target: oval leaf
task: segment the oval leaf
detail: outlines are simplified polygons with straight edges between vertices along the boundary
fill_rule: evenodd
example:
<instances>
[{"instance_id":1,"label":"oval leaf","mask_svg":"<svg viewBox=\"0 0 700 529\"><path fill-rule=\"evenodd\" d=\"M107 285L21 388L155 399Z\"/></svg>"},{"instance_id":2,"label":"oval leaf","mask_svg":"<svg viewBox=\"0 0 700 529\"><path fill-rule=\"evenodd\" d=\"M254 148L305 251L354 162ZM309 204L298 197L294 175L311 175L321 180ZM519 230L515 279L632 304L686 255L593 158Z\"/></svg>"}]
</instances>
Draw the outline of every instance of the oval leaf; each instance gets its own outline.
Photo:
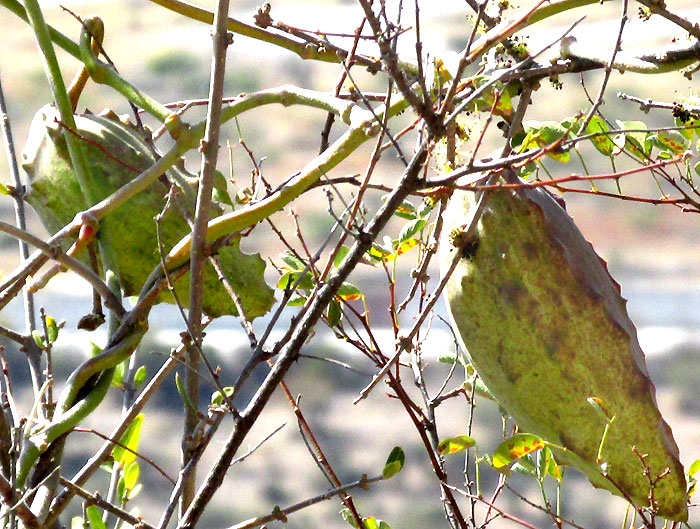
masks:
<instances>
[{"instance_id":1,"label":"oval leaf","mask_svg":"<svg viewBox=\"0 0 700 529\"><path fill-rule=\"evenodd\" d=\"M476 445L475 439L465 435L461 435L451 438L442 439L438 446L438 451L441 455L457 453L468 449Z\"/></svg>"},{"instance_id":2,"label":"oval leaf","mask_svg":"<svg viewBox=\"0 0 700 529\"><path fill-rule=\"evenodd\" d=\"M546 443L538 436L525 433L521 433L515 435L501 443L495 452L492 457L492 463L495 469L499 469L504 467L516 460L524 456L544 447Z\"/></svg>"},{"instance_id":3,"label":"oval leaf","mask_svg":"<svg viewBox=\"0 0 700 529\"><path fill-rule=\"evenodd\" d=\"M403 449L398 446L393 448L388 457L383 470L382 475L384 479L389 479L401 471L405 462L405 455Z\"/></svg>"}]
</instances>

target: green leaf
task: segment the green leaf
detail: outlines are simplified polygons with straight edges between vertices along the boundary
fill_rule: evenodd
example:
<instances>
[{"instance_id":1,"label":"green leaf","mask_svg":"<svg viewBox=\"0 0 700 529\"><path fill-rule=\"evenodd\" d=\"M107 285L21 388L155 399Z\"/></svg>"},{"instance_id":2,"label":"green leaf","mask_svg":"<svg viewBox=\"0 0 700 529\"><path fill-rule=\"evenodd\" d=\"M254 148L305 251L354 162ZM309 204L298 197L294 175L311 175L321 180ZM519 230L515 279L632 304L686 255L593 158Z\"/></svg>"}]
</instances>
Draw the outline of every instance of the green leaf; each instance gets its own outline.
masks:
<instances>
[{"instance_id":1,"label":"green leaf","mask_svg":"<svg viewBox=\"0 0 700 529\"><path fill-rule=\"evenodd\" d=\"M521 145L520 152L529 148L536 147L544 148L550 146L564 137L567 133L568 129L558 122L550 121L544 121L540 122L534 121L523 122L523 129L527 134ZM555 149L547 151L547 155L557 161L564 163L568 162L570 158L569 152L564 152Z\"/></svg>"},{"instance_id":2,"label":"green leaf","mask_svg":"<svg viewBox=\"0 0 700 529\"><path fill-rule=\"evenodd\" d=\"M217 202L233 206L233 203L227 189L227 183L226 179L222 173L217 170L214 174L214 178L212 194L212 199Z\"/></svg>"},{"instance_id":3,"label":"green leaf","mask_svg":"<svg viewBox=\"0 0 700 529\"><path fill-rule=\"evenodd\" d=\"M545 446L544 441L539 437L532 434L523 433L519 433L501 443L492 456L492 461L494 468L499 469L507 466L514 461L524 456L542 448Z\"/></svg>"},{"instance_id":4,"label":"green leaf","mask_svg":"<svg viewBox=\"0 0 700 529\"><path fill-rule=\"evenodd\" d=\"M676 154L682 153L691 146L691 140L686 138L679 132L675 130L670 130L668 131L660 131L656 133L656 137L661 144L668 150Z\"/></svg>"},{"instance_id":5,"label":"green leaf","mask_svg":"<svg viewBox=\"0 0 700 529\"><path fill-rule=\"evenodd\" d=\"M220 406L224 404L224 399L220 391L215 391L211 396L210 400L212 405ZM230 386L222 388L224 389L224 393L228 398L232 397L235 391L234 387Z\"/></svg>"},{"instance_id":6,"label":"green leaf","mask_svg":"<svg viewBox=\"0 0 700 529\"><path fill-rule=\"evenodd\" d=\"M357 529L358 527L356 521L349 508L345 508L340 511L340 514L344 521L345 521L354 528Z\"/></svg>"},{"instance_id":7,"label":"green leaf","mask_svg":"<svg viewBox=\"0 0 700 529\"><path fill-rule=\"evenodd\" d=\"M509 116L513 110L511 96L514 93L508 88L512 85L505 86L501 81L496 82L479 97L474 102L473 108L478 111L487 112L491 111L498 95L499 99L494 110L496 114L504 116ZM473 81L474 87L478 88L492 80L487 76L478 76ZM512 86L515 87L514 83Z\"/></svg>"},{"instance_id":8,"label":"green leaf","mask_svg":"<svg viewBox=\"0 0 700 529\"><path fill-rule=\"evenodd\" d=\"M120 444L135 452L138 450L141 428L144 418L144 414L140 412L134 419L119 440ZM115 462L120 462L124 468L129 464L135 461L135 454L121 446L115 446L113 449L111 455Z\"/></svg>"},{"instance_id":9,"label":"green leaf","mask_svg":"<svg viewBox=\"0 0 700 529\"><path fill-rule=\"evenodd\" d=\"M382 473L384 479L389 479L401 471L405 462L405 455L403 450L400 446L396 446L391 451L387 459L384 467Z\"/></svg>"},{"instance_id":10,"label":"green leaf","mask_svg":"<svg viewBox=\"0 0 700 529\"><path fill-rule=\"evenodd\" d=\"M137 485L140 473L140 469L138 461L132 461L127 465L123 471L123 476L125 488L129 490L133 489Z\"/></svg>"},{"instance_id":11,"label":"green leaf","mask_svg":"<svg viewBox=\"0 0 700 529\"><path fill-rule=\"evenodd\" d=\"M306 298L302 296L298 295L293 295L287 303L287 306L301 306L305 304L306 302Z\"/></svg>"},{"instance_id":12,"label":"green leaf","mask_svg":"<svg viewBox=\"0 0 700 529\"><path fill-rule=\"evenodd\" d=\"M604 401L600 398L596 397L590 397L586 399L588 403L605 422L612 422L614 416L609 410L606 406Z\"/></svg>"},{"instance_id":13,"label":"green leaf","mask_svg":"<svg viewBox=\"0 0 700 529\"><path fill-rule=\"evenodd\" d=\"M115 368L115 369L111 384L116 387L121 388L123 387L123 379L125 368L125 362L120 362Z\"/></svg>"},{"instance_id":14,"label":"green leaf","mask_svg":"<svg viewBox=\"0 0 700 529\"><path fill-rule=\"evenodd\" d=\"M448 353L444 353L440 355L439 354L438 360L439 362L447 364L454 364L457 360L457 354L455 353L450 352Z\"/></svg>"},{"instance_id":15,"label":"green leaf","mask_svg":"<svg viewBox=\"0 0 700 529\"><path fill-rule=\"evenodd\" d=\"M89 505L86 509L87 518L92 529L108 529L102 519L102 515L99 509L94 505Z\"/></svg>"},{"instance_id":16,"label":"green leaf","mask_svg":"<svg viewBox=\"0 0 700 529\"><path fill-rule=\"evenodd\" d=\"M32 330L32 336L34 341L39 348L44 349L46 346L44 342L44 338L38 330L34 330L33 332Z\"/></svg>"},{"instance_id":17,"label":"green leaf","mask_svg":"<svg viewBox=\"0 0 700 529\"><path fill-rule=\"evenodd\" d=\"M688 477L693 478L699 471L700 473L700 459L696 459L690 466L688 472Z\"/></svg>"},{"instance_id":18,"label":"green leaf","mask_svg":"<svg viewBox=\"0 0 700 529\"><path fill-rule=\"evenodd\" d=\"M611 156L615 150L616 146L610 135L603 135L590 138L591 142L600 153L606 156ZM609 132L610 129L605 121L598 116L593 116L588 125L585 132L587 134L593 134L603 132Z\"/></svg>"},{"instance_id":19,"label":"green leaf","mask_svg":"<svg viewBox=\"0 0 700 529\"><path fill-rule=\"evenodd\" d=\"M358 300L364 298L364 296L360 290L354 285L348 282L344 282L338 290L336 295L340 298L344 300L349 301Z\"/></svg>"},{"instance_id":20,"label":"green leaf","mask_svg":"<svg viewBox=\"0 0 700 529\"><path fill-rule=\"evenodd\" d=\"M90 356L91 358L96 356L101 353L103 349L99 346L91 341L90 342Z\"/></svg>"},{"instance_id":21,"label":"green leaf","mask_svg":"<svg viewBox=\"0 0 700 529\"><path fill-rule=\"evenodd\" d=\"M514 462L511 467L510 470L519 474L525 475L530 477L537 478L538 476L538 470L531 457L526 456Z\"/></svg>"},{"instance_id":22,"label":"green leaf","mask_svg":"<svg viewBox=\"0 0 700 529\"><path fill-rule=\"evenodd\" d=\"M178 372L175 372L175 381L177 390L186 408L190 410L193 414L197 414L198 411L190 399L186 389L183 381Z\"/></svg>"},{"instance_id":23,"label":"green leaf","mask_svg":"<svg viewBox=\"0 0 700 529\"><path fill-rule=\"evenodd\" d=\"M417 211L418 216L425 219L432 211L436 207L437 201L430 197L425 197L422 202Z\"/></svg>"},{"instance_id":24,"label":"green leaf","mask_svg":"<svg viewBox=\"0 0 700 529\"><path fill-rule=\"evenodd\" d=\"M49 316L46 316L45 321L46 321L47 333L48 342L53 343L57 340L60 328L55 319Z\"/></svg>"},{"instance_id":25,"label":"green leaf","mask_svg":"<svg viewBox=\"0 0 700 529\"><path fill-rule=\"evenodd\" d=\"M147 376L147 369L145 365L141 365L136 371L134 375L134 387L137 389L143 384Z\"/></svg>"},{"instance_id":26,"label":"green leaf","mask_svg":"<svg viewBox=\"0 0 700 529\"><path fill-rule=\"evenodd\" d=\"M394 211L394 215L404 219L411 220L416 218L417 214L415 206L408 200L404 200L400 206Z\"/></svg>"},{"instance_id":27,"label":"green leaf","mask_svg":"<svg viewBox=\"0 0 700 529\"><path fill-rule=\"evenodd\" d=\"M333 298L328 305L327 312L326 316L327 316L328 325L331 327L335 327L339 324L342 318L343 313L339 301Z\"/></svg>"},{"instance_id":28,"label":"green leaf","mask_svg":"<svg viewBox=\"0 0 700 529\"><path fill-rule=\"evenodd\" d=\"M0 183L0 194L3 195L11 196L12 195L12 191L8 186L1 182Z\"/></svg>"},{"instance_id":29,"label":"green leaf","mask_svg":"<svg viewBox=\"0 0 700 529\"><path fill-rule=\"evenodd\" d=\"M129 490L126 497L126 501L130 501L134 499L140 493L143 488L143 484L139 483L140 484L136 484L133 488Z\"/></svg>"},{"instance_id":30,"label":"green leaf","mask_svg":"<svg viewBox=\"0 0 700 529\"><path fill-rule=\"evenodd\" d=\"M426 220L422 219L415 219L405 224L399 234L398 241L399 245L414 237L418 233L423 229L426 224Z\"/></svg>"},{"instance_id":31,"label":"green leaf","mask_svg":"<svg viewBox=\"0 0 700 529\"><path fill-rule=\"evenodd\" d=\"M286 251L280 254L280 259L287 265L284 269L291 271L302 271L306 266L304 262L290 252Z\"/></svg>"},{"instance_id":32,"label":"green leaf","mask_svg":"<svg viewBox=\"0 0 700 529\"><path fill-rule=\"evenodd\" d=\"M443 455L457 453L468 449L477 445L474 439L465 435L460 435L455 437L443 439L438 446L438 452Z\"/></svg>"},{"instance_id":33,"label":"green leaf","mask_svg":"<svg viewBox=\"0 0 700 529\"><path fill-rule=\"evenodd\" d=\"M66 144L57 121L60 117L56 109L47 104L35 115L23 153L23 166L28 175L29 184L26 197L50 232L54 233L73 220L76 214L93 204L86 204L75 174L65 153ZM105 116L77 115L75 133L80 135L90 169L86 182L96 200L102 200L132 181L140 173L153 165L157 159L147 141L137 128ZM109 232L125 296L137 295L153 269L160 265L154 217L164 212L169 186L165 180L157 181L100 220L101 228ZM230 245L218 250L219 263L226 277L240 297L247 316L252 319L266 314L274 302L274 291L264 282L265 263L259 255L247 255L240 251L240 238L233 238ZM225 290L212 265L207 263L203 272L204 286L203 306L206 314L212 317L236 313L235 305ZM160 220L161 241L165 248L172 248L191 231L178 206L166 209ZM197 179L180 168L174 167L165 173L181 193L183 206L192 211L196 205ZM189 278L187 273L174 284L180 300L189 301ZM166 290L158 297L158 302L175 303L172 294ZM223 213L223 207L212 203L212 218ZM105 156L105 150L112 156Z\"/></svg>"},{"instance_id":34,"label":"green leaf","mask_svg":"<svg viewBox=\"0 0 700 529\"><path fill-rule=\"evenodd\" d=\"M393 253L392 249L388 249L381 245L375 242L372 246L367 252L368 256L373 259L380 262L386 260Z\"/></svg>"},{"instance_id":35,"label":"green leaf","mask_svg":"<svg viewBox=\"0 0 700 529\"><path fill-rule=\"evenodd\" d=\"M310 290L314 288L314 281L310 272L288 271L279 280L276 286L277 289L285 290L292 288L299 278L299 281L295 288L305 290Z\"/></svg>"},{"instance_id":36,"label":"green leaf","mask_svg":"<svg viewBox=\"0 0 700 529\"><path fill-rule=\"evenodd\" d=\"M339 248L339 249L334 259L333 264L334 268L338 268L348 253L350 249L346 246L344 245Z\"/></svg>"}]
</instances>

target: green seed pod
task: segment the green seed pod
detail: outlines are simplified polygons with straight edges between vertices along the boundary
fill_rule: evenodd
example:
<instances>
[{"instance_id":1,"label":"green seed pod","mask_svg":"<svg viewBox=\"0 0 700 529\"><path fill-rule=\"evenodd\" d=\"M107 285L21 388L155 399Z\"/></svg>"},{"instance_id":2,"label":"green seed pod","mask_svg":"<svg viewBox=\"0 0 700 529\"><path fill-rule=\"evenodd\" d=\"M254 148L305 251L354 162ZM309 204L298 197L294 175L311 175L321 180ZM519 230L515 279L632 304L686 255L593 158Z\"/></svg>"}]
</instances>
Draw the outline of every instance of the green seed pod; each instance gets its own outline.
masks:
<instances>
[{"instance_id":1,"label":"green seed pod","mask_svg":"<svg viewBox=\"0 0 700 529\"><path fill-rule=\"evenodd\" d=\"M657 408L654 386L647 371L645 359L617 283L610 276L605 265L562 207L543 189L503 190L491 192L475 236L466 242L454 233L469 220L475 201L474 191L455 191L447 210L441 252L441 268L446 271L458 251L462 256L444 291L452 321L477 371L500 405L515 419L521 431L536 434L561 449L552 446L557 462L580 470L595 485L632 500L636 505L649 505L650 482L644 471L646 466L652 479L668 471L655 485L653 496L658 514L672 520L685 521L688 515L685 477L672 432ZM646 454L643 465L633 448L640 454ZM606 441L601 444L608 423Z\"/></svg>"},{"instance_id":2,"label":"green seed pod","mask_svg":"<svg viewBox=\"0 0 700 529\"><path fill-rule=\"evenodd\" d=\"M33 207L48 230L54 233L73 220L76 214L88 208L71 165L57 109L45 105L34 117L22 156L24 168L28 175L26 199ZM87 184L98 201L106 198L154 163L156 158L148 144L136 129L111 112L101 116L89 114L75 116L76 132L84 143L88 165ZM97 237L108 232L117 260L121 284L126 296L138 294L148 275L160 262L156 232L156 216L163 213L169 188L168 181L161 179L102 219ZM218 256L225 274L241 298L248 317L254 318L266 313L274 301L273 290L266 285L263 276L265 264L259 255L247 255L240 252L237 241L231 245L220 249ZM183 208L194 214L198 180L178 167L168 171L168 178L178 189L178 199L167 208L160 221L161 239L166 252L190 231L183 217ZM205 271L204 311L211 316L236 314L235 306L221 285L212 266L207 263ZM178 281L176 289L182 302L187 304L189 297L189 281L186 276ZM172 295L168 292L161 295L162 301L173 302ZM215 205L211 215L221 214L221 208ZM220 176L219 186L225 188L225 180Z\"/></svg>"}]
</instances>

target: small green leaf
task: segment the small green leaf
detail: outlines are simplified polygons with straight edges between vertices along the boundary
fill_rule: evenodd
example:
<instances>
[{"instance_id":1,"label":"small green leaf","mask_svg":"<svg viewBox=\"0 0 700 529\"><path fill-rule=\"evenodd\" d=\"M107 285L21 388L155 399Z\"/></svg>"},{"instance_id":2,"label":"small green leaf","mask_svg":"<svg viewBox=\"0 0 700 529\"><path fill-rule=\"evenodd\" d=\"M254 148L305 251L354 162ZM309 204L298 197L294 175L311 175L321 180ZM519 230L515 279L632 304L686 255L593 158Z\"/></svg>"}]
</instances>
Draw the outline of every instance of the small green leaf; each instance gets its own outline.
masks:
<instances>
[{"instance_id":1,"label":"small green leaf","mask_svg":"<svg viewBox=\"0 0 700 529\"><path fill-rule=\"evenodd\" d=\"M538 147L545 148L550 146L561 139L569 132L567 128L558 122L552 121L529 121L523 123L523 129L527 134L520 147L521 152L532 147ZM554 149L546 151L548 156L560 162L565 163L569 161L570 157L569 152L564 152Z\"/></svg>"},{"instance_id":2,"label":"small green leaf","mask_svg":"<svg viewBox=\"0 0 700 529\"><path fill-rule=\"evenodd\" d=\"M405 455L403 450L399 445L393 448L388 457L382 472L384 479L389 479L401 471L405 462Z\"/></svg>"},{"instance_id":3,"label":"small green leaf","mask_svg":"<svg viewBox=\"0 0 700 529\"><path fill-rule=\"evenodd\" d=\"M140 469L138 461L133 461L127 465L123 471L123 476L125 488L129 490L133 489L137 484L140 473Z\"/></svg>"},{"instance_id":4,"label":"small green leaf","mask_svg":"<svg viewBox=\"0 0 700 529\"><path fill-rule=\"evenodd\" d=\"M340 514L344 521L345 521L354 528L358 529L358 526L354 517L351 512L349 508L345 508L340 511Z\"/></svg>"},{"instance_id":5,"label":"small green leaf","mask_svg":"<svg viewBox=\"0 0 700 529\"><path fill-rule=\"evenodd\" d=\"M145 365L141 365L136 371L134 375L134 387L139 388L144 382L147 376L147 369Z\"/></svg>"},{"instance_id":6,"label":"small green leaf","mask_svg":"<svg viewBox=\"0 0 700 529\"><path fill-rule=\"evenodd\" d=\"M344 300L349 301L358 300L364 298L364 296L360 290L355 286L351 283L345 282L340 287L337 292L337 296Z\"/></svg>"},{"instance_id":7,"label":"small green leaf","mask_svg":"<svg viewBox=\"0 0 700 529\"><path fill-rule=\"evenodd\" d=\"M296 285L296 289L309 290L313 289L314 285L313 278L309 272L290 271L283 274L275 287L282 290L286 290L293 287L299 278L299 281Z\"/></svg>"},{"instance_id":8,"label":"small green leaf","mask_svg":"<svg viewBox=\"0 0 700 529\"><path fill-rule=\"evenodd\" d=\"M439 362L447 364L454 364L457 360L457 354L455 353L450 352L448 353L444 353L439 356L438 359Z\"/></svg>"},{"instance_id":9,"label":"small green leaf","mask_svg":"<svg viewBox=\"0 0 700 529\"><path fill-rule=\"evenodd\" d=\"M400 206L395 210L394 215L404 219L411 220L416 218L417 214L416 209L412 203L408 200L404 200Z\"/></svg>"},{"instance_id":10,"label":"small green leaf","mask_svg":"<svg viewBox=\"0 0 700 529\"><path fill-rule=\"evenodd\" d=\"M474 439L465 435L460 435L455 437L443 439L438 446L438 452L443 455L457 453L468 449L477 445Z\"/></svg>"},{"instance_id":11,"label":"small green leaf","mask_svg":"<svg viewBox=\"0 0 700 529\"><path fill-rule=\"evenodd\" d=\"M655 134L656 140L658 141L658 145L660 149L669 151L675 154L683 153L690 145L690 140L686 139L680 132L673 130L667 131L660 131Z\"/></svg>"},{"instance_id":12,"label":"small green leaf","mask_svg":"<svg viewBox=\"0 0 700 529\"><path fill-rule=\"evenodd\" d=\"M349 248L348 247L343 245L339 249L334 259L333 264L334 268L338 268L348 253L349 252Z\"/></svg>"},{"instance_id":13,"label":"small green leaf","mask_svg":"<svg viewBox=\"0 0 700 529\"><path fill-rule=\"evenodd\" d=\"M44 349L46 346L44 342L44 338L38 330L34 330L33 332L32 330L32 336L34 340L34 341L38 347Z\"/></svg>"},{"instance_id":14,"label":"small green leaf","mask_svg":"<svg viewBox=\"0 0 700 529\"><path fill-rule=\"evenodd\" d=\"M219 171L215 171L214 176L212 195L213 200L217 201L217 202L233 206L233 203L227 189L227 183L226 179L223 174Z\"/></svg>"},{"instance_id":15,"label":"small green leaf","mask_svg":"<svg viewBox=\"0 0 700 529\"><path fill-rule=\"evenodd\" d=\"M329 326L333 327L337 326L340 322L342 318L343 313L339 301L334 299L329 302L327 310L327 321Z\"/></svg>"},{"instance_id":16,"label":"small green leaf","mask_svg":"<svg viewBox=\"0 0 700 529\"><path fill-rule=\"evenodd\" d=\"M700 473L700 459L696 459L690 466L688 472L688 476L689 478L693 478L699 471Z\"/></svg>"},{"instance_id":17,"label":"small green leaf","mask_svg":"<svg viewBox=\"0 0 700 529\"><path fill-rule=\"evenodd\" d=\"M45 319L47 330L47 336L49 343L53 343L57 340L60 328L55 319L47 315Z\"/></svg>"},{"instance_id":18,"label":"small green leaf","mask_svg":"<svg viewBox=\"0 0 700 529\"><path fill-rule=\"evenodd\" d=\"M290 252L288 251L281 253L280 257L287 266L285 269L291 271L299 271L303 270L306 266L304 262Z\"/></svg>"},{"instance_id":19,"label":"small green leaf","mask_svg":"<svg viewBox=\"0 0 700 529\"><path fill-rule=\"evenodd\" d=\"M417 211L418 216L424 219L428 216L435 207L437 203L433 198L429 197L425 197L422 202Z\"/></svg>"},{"instance_id":20,"label":"small green leaf","mask_svg":"<svg viewBox=\"0 0 700 529\"><path fill-rule=\"evenodd\" d=\"M380 262L385 260L388 256L392 255L393 251L384 247L377 243L373 243L371 248L367 252L368 256L376 261Z\"/></svg>"},{"instance_id":21,"label":"small green leaf","mask_svg":"<svg viewBox=\"0 0 700 529\"><path fill-rule=\"evenodd\" d=\"M136 456L133 452L137 452L140 438L141 428L145 415L141 413L136 416L122 436L119 441L122 446L116 445L112 451L112 457L114 461L119 462L125 467L135 461ZM128 448L128 450L122 447Z\"/></svg>"},{"instance_id":22,"label":"small green leaf","mask_svg":"<svg viewBox=\"0 0 700 529\"><path fill-rule=\"evenodd\" d=\"M124 387L123 386L123 379L125 368L125 362L120 362L115 368L115 369L111 385L120 388Z\"/></svg>"},{"instance_id":23,"label":"small green leaf","mask_svg":"<svg viewBox=\"0 0 700 529\"><path fill-rule=\"evenodd\" d=\"M210 400L212 405L220 406L224 403L224 399L220 391L215 391L211 396ZM222 388L224 389L224 393L228 398L232 397L235 391L234 387L230 386Z\"/></svg>"},{"instance_id":24,"label":"small green leaf","mask_svg":"<svg viewBox=\"0 0 700 529\"><path fill-rule=\"evenodd\" d=\"M610 136L611 135L602 135L589 138L591 142L600 153L606 156L611 156L617 147ZM588 125L585 132L587 134L593 134L603 132L609 132L610 129L605 121L598 116L593 116Z\"/></svg>"},{"instance_id":25,"label":"small green leaf","mask_svg":"<svg viewBox=\"0 0 700 529\"><path fill-rule=\"evenodd\" d=\"M542 448L545 446L544 441L539 437L532 434L523 433L519 433L501 443L492 456L492 463L495 469L499 469L507 466L514 461L524 456Z\"/></svg>"},{"instance_id":26,"label":"small green leaf","mask_svg":"<svg viewBox=\"0 0 700 529\"><path fill-rule=\"evenodd\" d=\"M287 304L287 306L301 306L305 304L306 302L306 298L302 296L298 295L293 295L290 299Z\"/></svg>"},{"instance_id":27,"label":"small green leaf","mask_svg":"<svg viewBox=\"0 0 700 529\"><path fill-rule=\"evenodd\" d=\"M12 195L12 191L8 186L3 183L0 182L0 194L3 195L11 196Z\"/></svg>"},{"instance_id":28,"label":"small green leaf","mask_svg":"<svg viewBox=\"0 0 700 529\"><path fill-rule=\"evenodd\" d=\"M130 501L134 499L141 491L143 488L143 484L139 483L131 489L129 490L127 494L126 501Z\"/></svg>"},{"instance_id":29,"label":"small green leaf","mask_svg":"<svg viewBox=\"0 0 700 529\"><path fill-rule=\"evenodd\" d=\"M520 459L513 463L510 469L514 472L534 478L537 478L538 474L538 471L531 457L527 456Z\"/></svg>"},{"instance_id":30,"label":"small green leaf","mask_svg":"<svg viewBox=\"0 0 700 529\"><path fill-rule=\"evenodd\" d=\"M91 341L90 342L90 357L94 357L101 353L103 349Z\"/></svg>"},{"instance_id":31,"label":"small green leaf","mask_svg":"<svg viewBox=\"0 0 700 529\"><path fill-rule=\"evenodd\" d=\"M421 218L412 220L405 224L399 234L398 240L399 244L401 244L408 240L412 238L419 232L423 229L426 224L426 220Z\"/></svg>"},{"instance_id":32,"label":"small green leaf","mask_svg":"<svg viewBox=\"0 0 700 529\"><path fill-rule=\"evenodd\" d=\"M610 411L605 405L603 399L596 397L588 397L587 401L600 417L606 422L610 422L614 419L614 415Z\"/></svg>"},{"instance_id":33,"label":"small green leaf","mask_svg":"<svg viewBox=\"0 0 700 529\"><path fill-rule=\"evenodd\" d=\"M102 515L99 509L94 505L89 505L86 509L87 518L92 529L108 529L102 519Z\"/></svg>"},{"instance_id":34,"label":"small green leaf","mask_svg":"<svg viewBox=\"0 0 700 529\"><path fill-rule=\"evenodd\" d=\"M190 410L193 414L197 414L198 411L192 402L188 395L183 381L178 372L175 372L175 381L177 390L186 408Z\"/></svg>"}]
</instances>

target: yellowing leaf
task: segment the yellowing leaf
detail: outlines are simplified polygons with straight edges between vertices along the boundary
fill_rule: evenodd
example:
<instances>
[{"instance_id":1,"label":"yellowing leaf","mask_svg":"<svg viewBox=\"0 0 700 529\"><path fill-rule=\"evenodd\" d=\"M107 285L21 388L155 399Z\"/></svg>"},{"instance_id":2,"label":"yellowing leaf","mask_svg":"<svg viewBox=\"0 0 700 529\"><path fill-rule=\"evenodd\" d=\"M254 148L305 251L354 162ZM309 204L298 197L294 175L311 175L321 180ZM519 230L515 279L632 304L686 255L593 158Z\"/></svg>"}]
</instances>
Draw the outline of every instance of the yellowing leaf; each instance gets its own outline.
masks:
<instances>
[{"instance_id":1,"label":"yellowing leaf","mask_svg":"<svg viewBox=\"0 0 700 529\"><path fill-rule=\"evenodd\" d=\"M492 457L492 461L494 468L499 469L504 467L516 460L526 455L534 452L544 447L546 443L539 437L531 434L521 433L515 435L501 443L495 452Z\"/></svg>"},{"instance_id":2,"label":"yellowing leaf","mask_svg":"<svg viewBox=\"0 0 700 529\"><path fill-rule=\"evenodd\" d=\"M442 439L438 446L438 452L443 455L457 453L468 449L476 445L475 439L465 435L461 435L451 438Z\"/></svg>"}]
</instances>

